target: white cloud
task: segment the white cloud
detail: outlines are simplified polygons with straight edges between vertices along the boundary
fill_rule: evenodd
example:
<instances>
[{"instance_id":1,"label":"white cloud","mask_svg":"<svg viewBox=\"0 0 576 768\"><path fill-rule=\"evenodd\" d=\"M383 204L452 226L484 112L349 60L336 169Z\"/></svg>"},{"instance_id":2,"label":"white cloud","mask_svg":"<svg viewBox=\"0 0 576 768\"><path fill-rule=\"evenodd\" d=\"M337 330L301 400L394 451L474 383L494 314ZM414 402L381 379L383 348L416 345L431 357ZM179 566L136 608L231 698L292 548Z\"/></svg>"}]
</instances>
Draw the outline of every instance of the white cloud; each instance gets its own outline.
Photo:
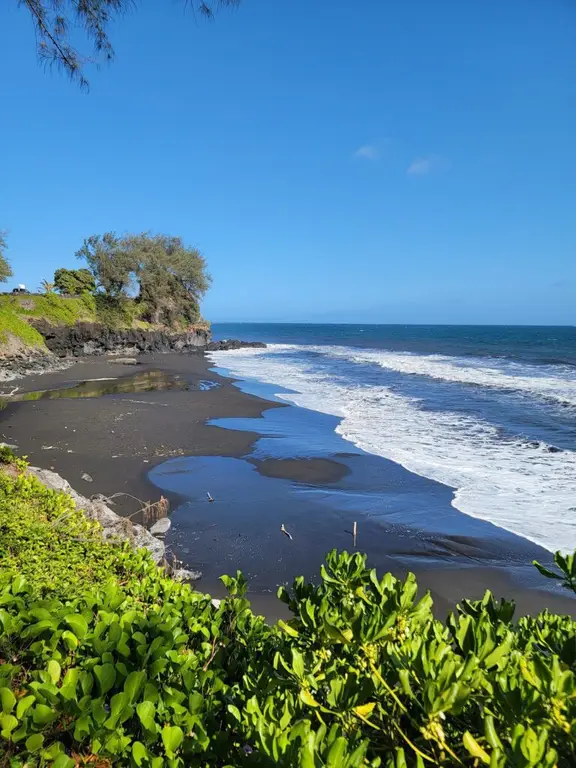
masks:
<instances>
[{"instance_id":1,"label":"white cloud","mask_svg":"<svg viewBox=\"0 0 576 768\"><path fill-rule=\"evenodd\" d=\"M380 159L380 152L376 146L372 145L363 145L357 149L354 153L355 157L361 158L373 161L376 161Z\"/></svg>"},{"instance_id":2,"label":"white cloud","mask_svg":"<svg viewBox=\"0 0 576 768\"><path fill-rule=\"evenodd\" d=\"M410 164L406 171L407 175L426 175L437 169L439 165L439 158L435 156L428 156L430 157L417 158Z\"/></svg>"}]
</instances>

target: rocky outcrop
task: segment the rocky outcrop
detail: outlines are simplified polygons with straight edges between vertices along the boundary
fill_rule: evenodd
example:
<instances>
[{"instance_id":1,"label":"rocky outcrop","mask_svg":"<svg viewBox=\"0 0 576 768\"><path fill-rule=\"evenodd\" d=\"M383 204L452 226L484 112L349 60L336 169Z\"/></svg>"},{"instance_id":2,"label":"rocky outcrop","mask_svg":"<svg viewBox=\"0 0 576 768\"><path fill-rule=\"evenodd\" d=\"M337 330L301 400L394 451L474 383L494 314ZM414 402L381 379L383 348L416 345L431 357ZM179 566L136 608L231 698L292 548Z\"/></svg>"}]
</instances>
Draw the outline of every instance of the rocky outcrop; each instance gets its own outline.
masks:
<instances>
[{"instance_id":1,"label":"rocky outcrop","mask_svg":"<svg viewBox=\"0 0 576 768\"><path fill-rule=\"evenodd\" d=\"M34 476L44 485L53 490L64 492L71 496L78 508L83 510L85 514L89 519L98 521L102 526L102 534L104 539L117 539L128 540L135 549L144 547L150 550L156 563L162 563L166 551L164 543L150 533L147 529L140 525L132 523L130 520L115 513L100 499L91 500L76 492L65 479L51 470L29 467L27 471Z\"/></svg>"},{"instance_id":2,"label":"rocky outcrop","mask_svg":"<svg viewBox=\"0 0 576 768\"><path fill-rule=\"evenodd\" d=\"M151 552L154 562L165 567L169 575L176 581L191 582L202 578L202 572L176 567L177 561L170 567L166 561L166 548L164 542L153 534L154 529L159 533L165 534L170 527L170 518L164 518L156 522L150 531L141 525L133 523L127 518L121 516L111 510L106 504L102 497L97 496L89 499L76 492L64 478L50 470L33 467L28 467L27 472L35 477L44 485L50 489L68 494L89 519L99 522L102 527L102 535L105 540L128 541L134 549L146 548Z\"/></svg>"},{"instance_id":3,"label":"rocky outcrop","mask_svg":"<svg viewBox=\"0 0 576 768\"><path fill-rule=\"evenodd\" d=\"M267 344L260 342L249 342L238 340L227 339L225 340L208 342L204 351L226 351L235 350L243 348L266 348Z\"/></svg>"},{"instance_id":4,"label":"rocky outcrop","mask_svg":"<svg viewBox=\"0 0 576 768\"><path fill-rule=\"evenodd\" d=\"M8 381L28 375L38 374L67 367L69 363L59 359L45 348L29 346L11 334L7 334L0 344L0 382Z\"/></svg>"},{"instance_id":5,"label":"rocky outcrop","mask_svg":"<svg viewBox=\"0 0 576 768\"><path fill-rule=\"evenodd\" d=\"M251 342L229 339L211 342L210 330L198 329L182 333L176 333L165 330L123 329L111 329L98 323L79 322L72 326L53 325L42 319L32 321L34 326L44 339L45 346L30 346L8 333L0 344L0 382L32 374L36 374L67 367L77 358L95 355L136 355L143 353L191 352L236 350L243 348L266 348L263 342ZM125 358L124 364L138 364L137 359Z\"/></svg>"},{"instance_id":6,"label":"rocky outcrop","mask_svg":"<svg viewBox=\"0 0 576 768\"><path fill-rule=\"evenodd\" d=\"M43 335L47 349L58 357L80 357L89 355L182 352L198 351L206 347L210 340L209 330L200 329L182 333L176 333L160 330L126 329L111 329L99 324L81 322L73 326L53 326L44 321L36 321L33 326Z\"/></svg>"}]
</instances>

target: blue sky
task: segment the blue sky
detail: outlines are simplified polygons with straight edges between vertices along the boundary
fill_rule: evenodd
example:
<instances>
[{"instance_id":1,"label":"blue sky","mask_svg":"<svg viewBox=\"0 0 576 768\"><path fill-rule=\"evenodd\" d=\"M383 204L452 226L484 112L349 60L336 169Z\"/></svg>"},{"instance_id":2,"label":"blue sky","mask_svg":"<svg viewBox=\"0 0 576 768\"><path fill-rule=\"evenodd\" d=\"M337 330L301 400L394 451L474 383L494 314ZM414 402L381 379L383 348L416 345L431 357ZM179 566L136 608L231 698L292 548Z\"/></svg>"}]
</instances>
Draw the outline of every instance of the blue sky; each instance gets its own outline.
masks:
<instances>
[{"instance_id":1,"label":"blue sky","mask_svg":"<svg viewBox=\"0 0 576 768\"><path fill-rule=\"evenodd\" d=\"M146 3L111 30L118 60L89 74L92 90L86 95L56 71L47 73L35 62L33 33L26 12L14 2L0 9L0 69L2 76L0 228L7 229L16 281L35 287L59 266L75 266L74 253L92 233L151 230L179 235L205 253L215 282L203 310L211 320L351 322L575 324L576 308L576 8L571 0L357 0L244 0L237 11L220 13L214 23L198 21L178 3Z\"/></svg>"}]
</instances>

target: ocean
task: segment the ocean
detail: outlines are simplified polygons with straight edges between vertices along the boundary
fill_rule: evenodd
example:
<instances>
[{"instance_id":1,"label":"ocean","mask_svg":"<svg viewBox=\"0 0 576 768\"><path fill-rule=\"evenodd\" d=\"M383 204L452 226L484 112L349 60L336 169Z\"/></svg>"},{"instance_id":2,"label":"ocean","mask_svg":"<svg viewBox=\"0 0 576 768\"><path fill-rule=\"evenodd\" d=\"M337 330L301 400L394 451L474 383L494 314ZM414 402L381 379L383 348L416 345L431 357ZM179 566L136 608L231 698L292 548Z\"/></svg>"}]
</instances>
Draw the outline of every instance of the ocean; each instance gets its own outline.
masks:
<instances>
[{"instance_id":1,"label":"ocean","mask_svg":"<svg viewBox=\"0 0 576 768\"><path fill-rule=\"evenodd\" d=\"M250 324L213 324L214 337L264 341L268 348L213 353L212 358L219 371L240 380L240 388L334 418L314 419L314 431L293 429L290 445L295 456L333 444L335 436L363 452L388 459L416 475L451 488L452 506L469 517L482 519L549 549L567 552L576 549L576 327L548 327Z\"/></svg>"}]
</instances>

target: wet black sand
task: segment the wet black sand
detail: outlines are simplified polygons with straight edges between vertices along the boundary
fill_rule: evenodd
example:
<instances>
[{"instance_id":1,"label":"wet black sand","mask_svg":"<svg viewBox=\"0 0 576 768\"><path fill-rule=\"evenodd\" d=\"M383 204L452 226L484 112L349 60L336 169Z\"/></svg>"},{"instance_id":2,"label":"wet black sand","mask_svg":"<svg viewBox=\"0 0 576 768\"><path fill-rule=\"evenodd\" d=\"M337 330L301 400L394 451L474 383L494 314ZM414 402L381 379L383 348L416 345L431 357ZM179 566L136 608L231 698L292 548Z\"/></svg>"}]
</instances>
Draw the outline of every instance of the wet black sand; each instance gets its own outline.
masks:
<instances>
[{"instance_id":1,"label":"wet black sand","mask_svg":"<svg viewBox=\"0 0 576 768\"><path fill-rule=\"evenodd\" d=\"M0 414L0 440L17 445L19 454L27 455L31 464L56 471L82 493L125 494L147 501L158 496L158 491L148 482L147 473L150 468L170 457L201 454L235 456L244 455L258 435L205 426L208 419L225 416L259 417L264 406L278 407L239 392L230 381L210 372L203 355L175 355L140 356L138 366L117 365L113 359L87 358L65 370L12 381L4 392L19 384L18 396L25 392L60 390L26 402L13 402L9 398ZM130 381L151 372L159 372L170 378L179 377L191 388L128 392L97 397L84 397L89 388L106 390L117 383L101 379L123 379L128 390ZM138 504L120 496L115 500L119 511L132 513ZM65 388L75 388L80 396L64 398ZM199 389L200 382L218 383L216 389ZM90 484L82 478L88 474L94 481Z\"/></svg>"},{"instance_id":2,"label":"wet black sand","mask_svg":"<svg viewBox=\"0 0 576 768\"><path fill-rule=\"evenodd\" d=\"M278 584L289 582L300 573L314 579L326 552L333 547L352 549L352 522L358 521L358 549L367 552L370 564L398 575L414 570L423 588L431 589L439 613L443 613L464 597L480 597L488 587L498 596L515 597L520 612L535 612L544 608L573 614L576 603L568 594L552 591L531 565L532 558L549 560L549 553L537 546L484 522L473 520L450 508L451 489L413 475L390 462L352 451L321 452L311 442L310 455L281 455L269 449L278 435L259 440L273 421L288 423L294 409L240 391L231 380L210 372L210 363L201 354L142 356L137 366L126 366L101 358L83 360L66 370L19 380L19 392L58 390L24 402L7 402L0 414L0 440L16 445L34 465L55 469L83 494L115 495L116 510L129 515L139 509L139 501L156 500L162 492L171 499L174 523L168 541L178 557L206 574L200 586L216 594L221 592L217 576L240 568L249 576L255 607L274 617L279 607L273 596ZM244 421L240 430L205 423L215 419L231 426ZM279 532L283 523L293 539ZM90 379L115 379L80 384Z\"/></svg>"}]
</instances>

